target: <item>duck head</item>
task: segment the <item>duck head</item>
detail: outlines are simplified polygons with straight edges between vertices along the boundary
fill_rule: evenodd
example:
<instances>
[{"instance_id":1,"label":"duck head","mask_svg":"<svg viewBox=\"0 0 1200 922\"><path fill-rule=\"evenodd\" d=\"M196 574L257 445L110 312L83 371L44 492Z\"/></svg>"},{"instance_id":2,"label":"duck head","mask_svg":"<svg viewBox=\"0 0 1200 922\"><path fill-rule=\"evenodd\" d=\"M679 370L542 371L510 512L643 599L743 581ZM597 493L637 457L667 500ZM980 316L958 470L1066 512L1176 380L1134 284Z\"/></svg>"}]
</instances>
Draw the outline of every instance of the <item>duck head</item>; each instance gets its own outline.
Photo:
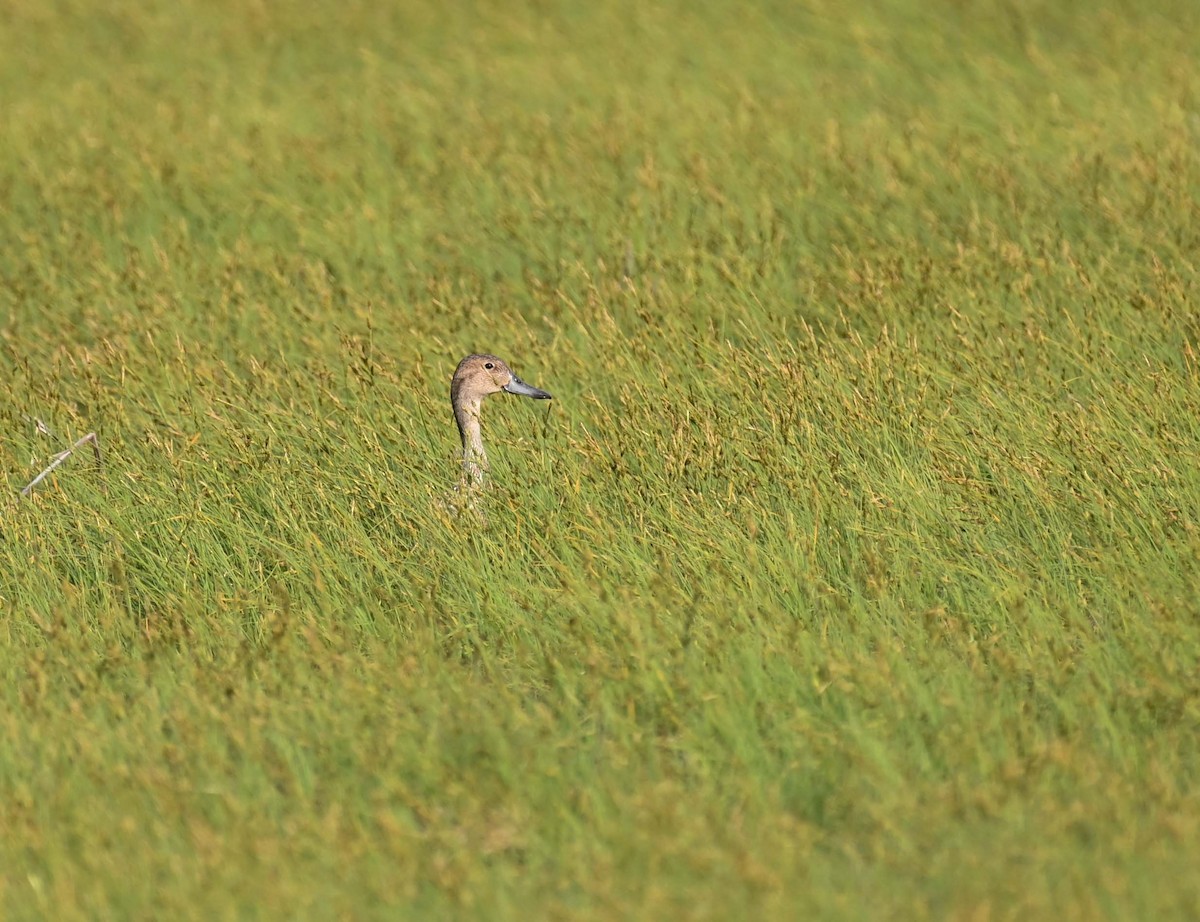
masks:
<instances>
[{"instance_id":1,"label":"duck head","mask_svg":"<svg viewBox=\"0 0 1200 922\"><path fill-rule=\"evenodd\" d=\"M455 370L451 385L451 399L456 408L481 402L484 397L503 391L509 393L536 399L551 399L551 394L526 383L513 373L509 366L499 357L489 354L471 354L462 359Z\"/></svg>"}]
</instances>

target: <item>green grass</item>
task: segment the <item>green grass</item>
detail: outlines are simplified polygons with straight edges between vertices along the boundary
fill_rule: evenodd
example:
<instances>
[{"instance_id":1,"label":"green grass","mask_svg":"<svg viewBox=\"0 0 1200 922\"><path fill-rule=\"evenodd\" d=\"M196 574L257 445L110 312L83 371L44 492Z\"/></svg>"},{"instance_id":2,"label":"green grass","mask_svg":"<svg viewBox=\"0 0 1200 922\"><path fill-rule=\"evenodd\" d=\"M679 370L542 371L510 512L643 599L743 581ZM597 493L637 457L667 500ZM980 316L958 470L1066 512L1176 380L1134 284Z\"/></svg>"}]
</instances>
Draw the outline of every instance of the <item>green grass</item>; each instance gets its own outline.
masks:
<instances>
[{"instance_id":1,"label":"green grass","mask_svg":"<svg viewBox=\"0 0 1200 922\"><path fill-rule=\"evenodd\" d=\"M7 0L0 9L0 469L10 499L0 511L0 913L4 918L951 919L1195 919L1200 909L1200 98L1192 0L591 4L143 3L120 6ZM493 473L483 524L442 511L458 472L447 380L460 355L493 350L557 398L550 404L496 397L484 409ZM61 448L95 429L105 466L74 456L27 502L15 495Z\"/></svg>"}]
</instances>

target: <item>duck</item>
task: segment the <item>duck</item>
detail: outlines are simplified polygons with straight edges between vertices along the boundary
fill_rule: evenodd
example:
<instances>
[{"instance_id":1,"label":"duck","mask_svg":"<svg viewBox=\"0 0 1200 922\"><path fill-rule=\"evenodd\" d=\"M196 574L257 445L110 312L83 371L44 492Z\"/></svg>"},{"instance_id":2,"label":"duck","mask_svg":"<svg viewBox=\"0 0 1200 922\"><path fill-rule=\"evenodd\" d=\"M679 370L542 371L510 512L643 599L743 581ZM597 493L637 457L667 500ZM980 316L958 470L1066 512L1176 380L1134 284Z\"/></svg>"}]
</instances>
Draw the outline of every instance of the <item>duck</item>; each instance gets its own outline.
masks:
<instances>
[{"instance_id":1,"label":"duck","mask_svg":"<svg viewBox=\"0 0 1200 922\"><path fill-rule=\"evenodd\" d=\"M505 361L493 354L476 353L465 356L458 364L451 381L450 397L462 444L462 484L469 488L481 487L488 470L488 462L482 441L480 419L482 402L488 396L502 392L540 400L553 399L550 393L526 383L514 373Z\"/></svg>"}]
</instances>

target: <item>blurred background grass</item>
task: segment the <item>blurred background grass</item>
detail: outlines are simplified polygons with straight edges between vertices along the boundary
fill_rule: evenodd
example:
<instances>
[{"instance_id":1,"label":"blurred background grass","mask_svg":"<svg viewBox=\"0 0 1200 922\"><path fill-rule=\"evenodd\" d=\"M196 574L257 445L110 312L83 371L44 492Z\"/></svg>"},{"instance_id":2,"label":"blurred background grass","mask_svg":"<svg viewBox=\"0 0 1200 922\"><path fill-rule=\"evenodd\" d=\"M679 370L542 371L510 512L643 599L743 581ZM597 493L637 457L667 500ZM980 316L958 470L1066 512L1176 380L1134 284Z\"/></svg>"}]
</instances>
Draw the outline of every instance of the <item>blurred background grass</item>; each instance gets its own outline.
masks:
<instances>
[{"instance_id":1,"label":"blurred background grass","mask_svg":"<svg viewBox=\"0 0 1200 922\"><path fill-rule=\"evenodd\" d=\"M1193 918L1200 910L1198 559L1200 387L1196 261L1200 172L1194 3L989 2L477 4L29 3L0 3L0 424L0 468L11 493L0 554L3 702L0 712L0 905L6 918L164 917ZM555 402L489 401L484 422L494 465L486 522L447 519L440 503L458 473L447 378L461 354L495 350ZM74 457L30 503L14 499L52 454L96 429L106 464Z\"/></svg>"}]
</instances>

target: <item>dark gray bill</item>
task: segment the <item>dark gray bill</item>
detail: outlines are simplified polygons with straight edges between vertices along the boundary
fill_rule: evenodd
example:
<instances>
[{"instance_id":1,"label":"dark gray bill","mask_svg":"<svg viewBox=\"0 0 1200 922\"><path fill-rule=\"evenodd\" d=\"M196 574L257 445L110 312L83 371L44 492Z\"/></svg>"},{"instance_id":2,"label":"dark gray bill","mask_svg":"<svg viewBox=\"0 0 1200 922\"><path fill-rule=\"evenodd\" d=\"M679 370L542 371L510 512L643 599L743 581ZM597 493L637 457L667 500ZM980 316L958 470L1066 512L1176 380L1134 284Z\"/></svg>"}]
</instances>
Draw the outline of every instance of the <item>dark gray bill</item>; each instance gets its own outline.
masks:
<instances>
[{"instance_id":1,"label":"dark gray bill","mask_svg":"<svg viewBox=\"0 0 1200 922\"><path fill-rule=\"evenodd\" d=\"M519 378L514 375L504 389L506 391L513 394L539 399L552 399L549 393L527 384Z\"/></svg>"}]
</instances>

